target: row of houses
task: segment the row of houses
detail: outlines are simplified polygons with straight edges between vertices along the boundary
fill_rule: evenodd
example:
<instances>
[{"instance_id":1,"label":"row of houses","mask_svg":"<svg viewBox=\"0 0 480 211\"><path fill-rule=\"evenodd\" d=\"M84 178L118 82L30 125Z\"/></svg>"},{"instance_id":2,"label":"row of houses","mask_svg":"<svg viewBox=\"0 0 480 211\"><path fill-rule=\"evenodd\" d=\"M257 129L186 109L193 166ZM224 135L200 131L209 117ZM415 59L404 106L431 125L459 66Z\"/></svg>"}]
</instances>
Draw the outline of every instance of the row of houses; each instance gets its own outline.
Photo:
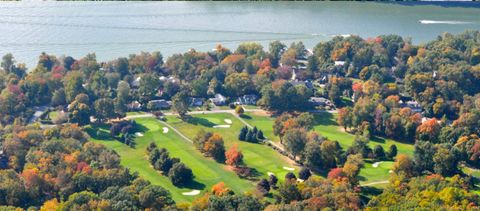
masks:
<instances>
[{"instance_id":1,"label":"row of houses","mask_svg":"<svg viewBox=\"0 0 480 211\"><path fill-rule=\"evenodd\" d=\"M145 108L151 110L159 110L170 109L172 105L172 102L167 100L161 99L156 100L152 100L147 103L146 106L142 105L140 102L136 101L130 103L126 105L129 110L141 110ZM244 95L236 99L232 104L239 105L256 105L259 98L257 95ZM217 106L222 106L227 104L227 100L226 97L220 94L215 94L213 98L210 98L207 100ZM205 98L199 98L191 97L189 107L199 107L203 106L205 102Z\"/></svg>"},{"instance_id":2,"label":"row of houses","mask_svg":"<svg viewBox=\"0 0 480 211\"><path fill-rule=\"evenodd\" d=\"M177 79L172 76L167 77L165 76L160 76L159 79L160 81L165 82L167 81L175 83L176 81L177 83ZM132 88L137 88L141 85L140 84L141 77L139 76L135 78L130 84Z\"/></svg>"},{"instance_id":3,"label":"row of houses","mask_svg":"<svg viewBox=\"0 0 480 211\"><path fill-rule=\"evenodd\" d=\"M310 103L314 106L320 106L324 107L328 106L333 109L335 106L330 100L323 97L311 97L309 100Z\"/></svg>"}]
</instances>

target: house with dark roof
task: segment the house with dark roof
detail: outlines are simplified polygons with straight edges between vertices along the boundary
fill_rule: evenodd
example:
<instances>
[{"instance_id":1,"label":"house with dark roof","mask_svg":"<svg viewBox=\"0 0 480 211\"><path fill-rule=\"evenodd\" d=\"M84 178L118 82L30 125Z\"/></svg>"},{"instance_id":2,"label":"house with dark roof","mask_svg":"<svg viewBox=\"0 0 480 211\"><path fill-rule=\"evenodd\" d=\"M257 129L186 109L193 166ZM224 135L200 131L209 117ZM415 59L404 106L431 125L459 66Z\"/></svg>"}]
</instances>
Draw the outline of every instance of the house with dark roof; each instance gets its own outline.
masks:
<instances>
[{"instance_id":1,"label":"house with dark roof","mask_svg":"<svg viewBox=\"0 0 480 211\"><path fill-rule=\"evenodd\" d=\"M314 89L313 83L309 80L301 81L297 80L294 80L290 81L290 85L291 84L294 86L300 86L302 85L308 88L309 89Z\"/></svg>"},{"instance_id":2,"label":"house with dark roof","mask_svg":"<svg viewBox=\"0 0 480 211\"><path fill-rule=\"evenodd\" d=\"M131 87L133 88L137 88L141 85L140 84L141 77L136 77L131 83Z\"/></svg>"},{"instance_id":3,"label":"house with dark roof","mask_svg":"<svg viewBox=\"0 0 480 211\"><path fill-rule=\"evenodd\" d=\"M196 98L192 97L191 99L190 97L190 107L199 107L203 105L203 99L201 98Z\"/></svg>"},{"instance_id":4,"label":"house with dark roof","mask_svg":"<svg viewBox=\"0 0 480 211\"><path fill-rule=\"evenodd\" d=\"M162 99L160 100L152 100L148 102L147 107L147 108L151 110L160 109L168 109L170 108L172 104L171 101L167 101Z\"/></svg>"},{"instance_id":5,"label":"house with dark roof","mask_svg":"<svg viewBox=\"0 0 480 211\"><path fill-rule=\"evenodd\" d=\"M240 105L255 105L259 98L257 95L250 94L248 95L244 95L238 98L235 104Z\"/></svg>"},{"instance_id":6,"label":"house with dark roof","mask_svg":"<svg viewBox=\"0 0 480 211\"><path fill-rule=\"evenodd\" d=\"M309 101L312 105L317 106L327 106L334 107L334 105L330 100L323 97L310 97Z\"/></svg>"},{"instance_id":7,"label":"house with dark roof","mask_svg":"<svg viewBox=\"0 0 480 211\"><path fill-rule=\"evenodd\" d=\"M141 110L142 106L141 103L138 102L138 101L134 101L128 104L127 105L127 109L133 111Z\"/></svg>"},{"instance_id":8,"label":"house with dark roof","mask_svg":"<svg viewBox=\"0 0 480 211\"><path fill-rule=\"evenodd\" d=\"M209 98L210 102L211 102L217 106L221 106L226 104L226 99L223 95L219 94L215 94L214 98Z\"/></svg>"}]
</instances>

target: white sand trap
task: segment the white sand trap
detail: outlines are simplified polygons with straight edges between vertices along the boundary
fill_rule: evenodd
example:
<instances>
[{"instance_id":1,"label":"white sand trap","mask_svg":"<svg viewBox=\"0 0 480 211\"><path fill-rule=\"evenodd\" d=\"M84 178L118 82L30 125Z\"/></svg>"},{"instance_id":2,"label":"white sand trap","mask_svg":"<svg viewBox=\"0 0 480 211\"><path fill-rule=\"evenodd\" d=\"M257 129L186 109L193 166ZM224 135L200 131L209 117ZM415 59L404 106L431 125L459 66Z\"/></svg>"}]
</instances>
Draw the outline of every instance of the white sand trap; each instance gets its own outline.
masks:
<instances>
[{"instance_id":1,"label":"white sand trap","mask_svg":"<svg viewBox=\"0 0 480 211\"><path fill-rule=\"evenodd\" d=\"M138 137L142 137L145 135L139 132L137 132L134 134Z\"/></svg>"},{"instance_id":2,"label":"white sand trap","mask_svg":"<svg viewBox=\"0 0 480 211\"><path fill-rule=\"evenodd\" d=\"M295 169L294 168L286 167L284 165L283 169L290 171L294 171Z\"/></svg>"},{"instance_id":3,"label":"white sand trap","mask_svg":"<svg viewBox=\"0 0 480 211\"><path fill-rule=\"evenodd\" d=\"M168 132L170 130L168 129L170 128L166 127L161 128L163 129L163 132L164 134Z\"/></svg>"},{"instance_id":4,"label":"white sand trap","mask_svg":"<svg viewBox=\"0 0 480 211\"><path fill-rule=\"evenodd\" d=\"M232 126L230 125L217 125L213 126L213 128L229 128Z\"/></svg>"},{"instance_id":5,"label":"white sand trap","mask_svg":"<svg viewBox=\"0 0 480 211\"><path fill-rule=\"evenodd\" d=\"M182 195L191 196L197 195L202 191L198 190L193 190L189 192L183 192Z\"/></svg>"},{"instance_id":6,"label":"white sand trap","mask_svg":"<svg viewBox=\"0 0 480 211\"><path fill-rule=\"evenodd\" d=\"M267 172L268 176L272 176L273 175L274 177L275 174L271 172Z\"/></svg>"},{"instance_id":7,"label":"white sand trap","mask_svg":"<svg viewBox=\"0 0 480 211\"><path fill-rule=\"evenodd\" d=\"M392 173L393 173L393 170L390 170L387 172Z\"/></svg>"},{"instance_id":8,"label":"white sand trap","mask_svg":"<svg viewBox=\"0 0 480 211\"><path fill-rule=\"evenodd\" d=\"M228 124L232 124L232 120L230 119L224 119L224 122Z\"/></svg>"},{"instance_id":9,"label":"white sand trap","mask_svg":"<svg viewBox=\"0 0 480 211\"><path fill-rule=\"evenodd\" d=\"M305 181L299 178L297 178L297 182L303 182Z\"/></svg>"},{"instance_id":10,"label":"white sand trap","mask_svg":"<svg viewBox=\"0 0 480 211\"><path fill-rule=\"evenodd\" d=\"M374 168L377 168L379 165L380 164L384 162L376 162L372 164L373 169Z\"/></svg>"}]
</instances>

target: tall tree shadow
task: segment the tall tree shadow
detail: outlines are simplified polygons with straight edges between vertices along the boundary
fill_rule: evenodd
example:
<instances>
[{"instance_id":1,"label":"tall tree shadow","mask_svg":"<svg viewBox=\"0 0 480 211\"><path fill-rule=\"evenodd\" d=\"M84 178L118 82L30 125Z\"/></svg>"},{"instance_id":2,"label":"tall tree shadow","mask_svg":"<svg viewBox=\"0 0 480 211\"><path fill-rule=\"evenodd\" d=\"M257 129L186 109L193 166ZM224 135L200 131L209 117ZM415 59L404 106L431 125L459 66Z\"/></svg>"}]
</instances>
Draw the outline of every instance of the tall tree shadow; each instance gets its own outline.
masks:
<instances>
[{"instance_id":1,"label":"tall tree shadow","mask_svg":"<svg viewBox=\"0 0 480 211\"><path fill-rule=\"evenodd\" d=\"M205 127L212 127L216 125L217 124L215 124L207 119L196 117L192 117L190 118L186 121L186 122L190 124L197 125L201 125Z\"/></svg>"},{"instance_id":2,"label":"tall tree shadow","mask_svg":"<svg viewBox=\"0 0 480 211\"><path fill-rule=\"evenodd\" d=\"M206 186L202 183L199 182L195 180L193 180L189 183L184 185L178 185L177 187L181 188L185 188L199 190L203 190Z\"/></svg>"},{"instance_id":3,"label":"tall tree shadow","mask_svg":"<svg viewBox=\"0 0 480 211\"><path fill-rule=\"evenodd\" d=\"M251 119L253 118L249 115L245 114L241 114L238 116L244 119Z\"/></svg>"},{"instance_id":4,"label":"tall tree shadow","mask_svg":"<svg viewBox=\"0 0 480 211\"><path fill-rule=\"evenodd\" d=\"M143 125L136 123L134 128L134 132L147 132L148 130L148 128Z\"/></svg>"},{"instance_id":5,"label":"tall tree shadow","mask_svg":"<svg viewBox=\"0 0 480 211\"><path fill-rule=\"evenodd\" d=\"M384 143L386 142L384 138L383 137L371 136L370 141L377 143Z\"/></svg>"},{"instance_id":6,"label":"tall tree shadow","mask_svg":"<svg viewBox=\"0 0 480 211\"><path fill-rule=\"evenodd\" d=\"M319 112L321 113L316 113L314 116L315 123L321 125L337 125L337 123L334 118L333 114L328 112Z\"/></svg>"}]
</instances>

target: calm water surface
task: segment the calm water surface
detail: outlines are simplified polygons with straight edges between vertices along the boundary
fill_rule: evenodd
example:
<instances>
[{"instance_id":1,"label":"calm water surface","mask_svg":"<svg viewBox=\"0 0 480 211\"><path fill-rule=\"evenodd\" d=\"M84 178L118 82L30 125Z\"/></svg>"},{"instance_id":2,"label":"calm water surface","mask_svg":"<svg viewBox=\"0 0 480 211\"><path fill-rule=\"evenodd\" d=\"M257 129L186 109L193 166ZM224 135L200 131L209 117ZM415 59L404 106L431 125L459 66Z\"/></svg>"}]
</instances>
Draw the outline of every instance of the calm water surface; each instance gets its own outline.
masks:
<instances>
[{"instance_id":1,"label":"calm water surface","mask_svg":"<svg viewBox=\"0 0 480 211\"><path fill-rule=\"evenodd\" d=\"M70 55L78 58L90 52L95 52L99 60L108 60L142 51L160 51L166 56L193 48L204 51L210 50L220 43L230 48L235 48L240 42L255 41L267 46L272 40L281 40L288 44L293 41L303 41L307 47L311 48L320 41L327 40L336 35L356 34L366 38L382 34L397 34L411 38L414 43L422 43L432 39L444 32L458 33L470 29L480 30L480 6L473 4L463 8L449 4L445 5L377 3L355 2L222 2L44 2L40 3L20 2L0 2L0 55L10 52L14 54L17 61L26 63L30 67L34 66L41 51L57 55Z\"/></svg>"}]
</instances>

